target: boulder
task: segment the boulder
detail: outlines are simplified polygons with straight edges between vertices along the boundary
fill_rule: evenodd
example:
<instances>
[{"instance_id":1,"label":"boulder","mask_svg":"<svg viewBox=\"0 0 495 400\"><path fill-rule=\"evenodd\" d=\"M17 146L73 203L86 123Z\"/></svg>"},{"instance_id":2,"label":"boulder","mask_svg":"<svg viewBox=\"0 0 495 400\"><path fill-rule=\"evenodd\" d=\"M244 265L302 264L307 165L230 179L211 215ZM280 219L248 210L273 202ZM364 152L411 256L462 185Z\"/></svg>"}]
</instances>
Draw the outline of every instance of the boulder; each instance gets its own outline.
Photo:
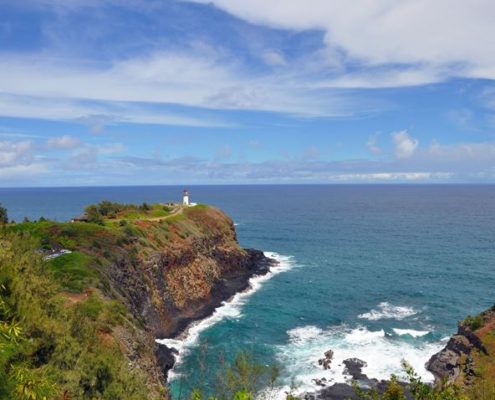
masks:
<instances>
[{"instance_id":1,"label":"boulder","mask_svg":"<svg viewBox=\"0 0 495 400\"><path fill-rule=\"evenodd\" d=\"M368 365L367 364L366 362L357 358L351 358L343 361L344 365L345 365L344 374L349 375L355 380L367 380L367 376L366 375L362 373L362 368Z\"/></svg>"},{"instance_id":2,"label":"boulder","mask_svg":"<svg viewBox=\"0 0 495 400\"><path fill-rule=\"evenodd\" d=\"M318 364L321 366L326 370L330 369L332 359L333 359L334 352L331 350L329 350L324 353L324 358L322 358L318 360Z\"/></svg>"}]
</instances>

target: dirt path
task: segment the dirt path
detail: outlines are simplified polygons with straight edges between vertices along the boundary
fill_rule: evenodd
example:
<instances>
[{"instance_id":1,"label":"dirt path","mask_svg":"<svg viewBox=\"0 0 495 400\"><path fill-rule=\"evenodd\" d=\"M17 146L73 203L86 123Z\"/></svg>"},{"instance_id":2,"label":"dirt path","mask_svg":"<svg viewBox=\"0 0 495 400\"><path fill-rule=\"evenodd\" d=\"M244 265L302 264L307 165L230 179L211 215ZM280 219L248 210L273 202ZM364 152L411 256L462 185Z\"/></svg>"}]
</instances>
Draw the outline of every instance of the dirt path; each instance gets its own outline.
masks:
<instances>
[{"instance_id":1,"label":"dirt path","mask_svg":"<svg viewBox=\"0 0 495 400\"><path fill-rule=\"evenodd\" d=\"M161 217L157 217L147 218L144 220L149 221L159 221L166 220L183 212L184 208L183 206L180 206L170 214L166 216Z\"/></svg>"}]
</instances>

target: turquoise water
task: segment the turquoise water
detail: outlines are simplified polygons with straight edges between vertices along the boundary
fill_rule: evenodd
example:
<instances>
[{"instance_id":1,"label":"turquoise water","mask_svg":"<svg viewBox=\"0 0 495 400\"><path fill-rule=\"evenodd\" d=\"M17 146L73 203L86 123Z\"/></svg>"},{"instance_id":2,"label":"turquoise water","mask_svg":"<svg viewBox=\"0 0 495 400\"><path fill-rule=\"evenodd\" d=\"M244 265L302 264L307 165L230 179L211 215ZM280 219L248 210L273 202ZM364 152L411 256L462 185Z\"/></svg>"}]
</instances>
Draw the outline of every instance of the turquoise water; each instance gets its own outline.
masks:
<instances>
[{"instance_id":1,"label":"turquoise water","mask_svg":"<svg viewBox=\"0 0 495 400\"><path fill-rule=\"evenodd\" d=\"M256 284L256 290L239 298L219 311L216 316L195 329L182 347L180 362L174 372L173 389L185 391L199 380L213 380L221 357L230 359L241 349L250 351L263 363L278 363L281 367L282 385L288 385L292 376L296 376L300 390L311 388L312 378L325 376L339 382L345 379L338 364L344 359L355 355L369 363L365 370L371 377L382 378L393 372L399 372L401 359L409 360L427 380L431 377L422 367L425 361L444 344L443 339L455 331L457 322L470 313L476 313L492 305L495 299L495 186L469 186L455 185L433 186L408 185L380 186L374 185L311 186L227 186L190 188L192 200L217 205L231 215L237 224L238 236L242 245L276 253L282 261L281 270L269 279ZM149 187L142 188L28 189L0 189L0 198L15 219L44 216L63 220L79 213L82 205L106 198L121 201L163 201L180 197L180 187ZM334 369L328 373L317 366L317 361L328 348L335 351ZM208 368L204 373L198 373L198 360L205 357Z\"/></svg>"}]
</instances>

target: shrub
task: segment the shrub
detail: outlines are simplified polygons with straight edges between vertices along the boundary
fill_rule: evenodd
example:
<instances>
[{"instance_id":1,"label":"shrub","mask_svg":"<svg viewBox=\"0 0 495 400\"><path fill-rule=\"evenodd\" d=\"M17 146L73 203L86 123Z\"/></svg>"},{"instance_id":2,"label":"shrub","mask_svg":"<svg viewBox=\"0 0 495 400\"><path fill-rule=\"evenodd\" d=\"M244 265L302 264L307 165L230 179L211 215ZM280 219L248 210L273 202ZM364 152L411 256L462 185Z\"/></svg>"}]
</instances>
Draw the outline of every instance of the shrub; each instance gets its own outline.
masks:
<instances>
[{"instance_id":1,"label":"shrub","mask_svg":"<svg viewBox=\"0 0 495 400\"><path fill-rule=\"evenodd\" d=\"M4 225L8 223L8 215L7 210L5 207L4 208L0 202L0 224Z\"/></svg>"},{"instance_id":2,"label":"shrub","mask_svg":"<svg viewBox=\"0 0 495 400\"><path fill-rule=\"evenodd\" d=\"M470 315L464 319L462 323L468 327L473 331L475 331L481 328L484 324L484 320L482 316L480 315L474 316L470 316Z\"/></svg>"}]
</instances>

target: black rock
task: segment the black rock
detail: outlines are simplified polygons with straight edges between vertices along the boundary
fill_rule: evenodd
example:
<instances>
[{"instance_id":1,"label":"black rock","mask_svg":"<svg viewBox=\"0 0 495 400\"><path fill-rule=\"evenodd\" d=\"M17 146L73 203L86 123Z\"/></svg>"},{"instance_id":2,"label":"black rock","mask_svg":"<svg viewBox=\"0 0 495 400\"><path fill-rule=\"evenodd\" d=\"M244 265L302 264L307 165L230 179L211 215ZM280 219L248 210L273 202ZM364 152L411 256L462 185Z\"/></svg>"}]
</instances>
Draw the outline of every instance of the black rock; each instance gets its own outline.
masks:
<instances>
[{"instance_id":1,"label":"black rock","mask_svg":"<svg viewBox=\"0 0 495 400\"><path fill-rule=\"evenodd\" d=\"M344 365L345 365L344 374L349 375L355 380L366 380L368 379L366 375L362 373L362 368L368 365L367 364L366 362L357 358L351 358L343 361Z\"/></svg>"},{"instance_id":2,"label":"black rock","mask_svg":"<svg viewBox=\"0 0 495 400\"><path fill-rule=\"evenodd\" d=\"M324 355L325 357L321 359L318 360L318 364L324 368L326 370L330 369L331 362L333 358L334 352L331 350L329 350L324 353Z\"/></svg>"}]
</instances>

